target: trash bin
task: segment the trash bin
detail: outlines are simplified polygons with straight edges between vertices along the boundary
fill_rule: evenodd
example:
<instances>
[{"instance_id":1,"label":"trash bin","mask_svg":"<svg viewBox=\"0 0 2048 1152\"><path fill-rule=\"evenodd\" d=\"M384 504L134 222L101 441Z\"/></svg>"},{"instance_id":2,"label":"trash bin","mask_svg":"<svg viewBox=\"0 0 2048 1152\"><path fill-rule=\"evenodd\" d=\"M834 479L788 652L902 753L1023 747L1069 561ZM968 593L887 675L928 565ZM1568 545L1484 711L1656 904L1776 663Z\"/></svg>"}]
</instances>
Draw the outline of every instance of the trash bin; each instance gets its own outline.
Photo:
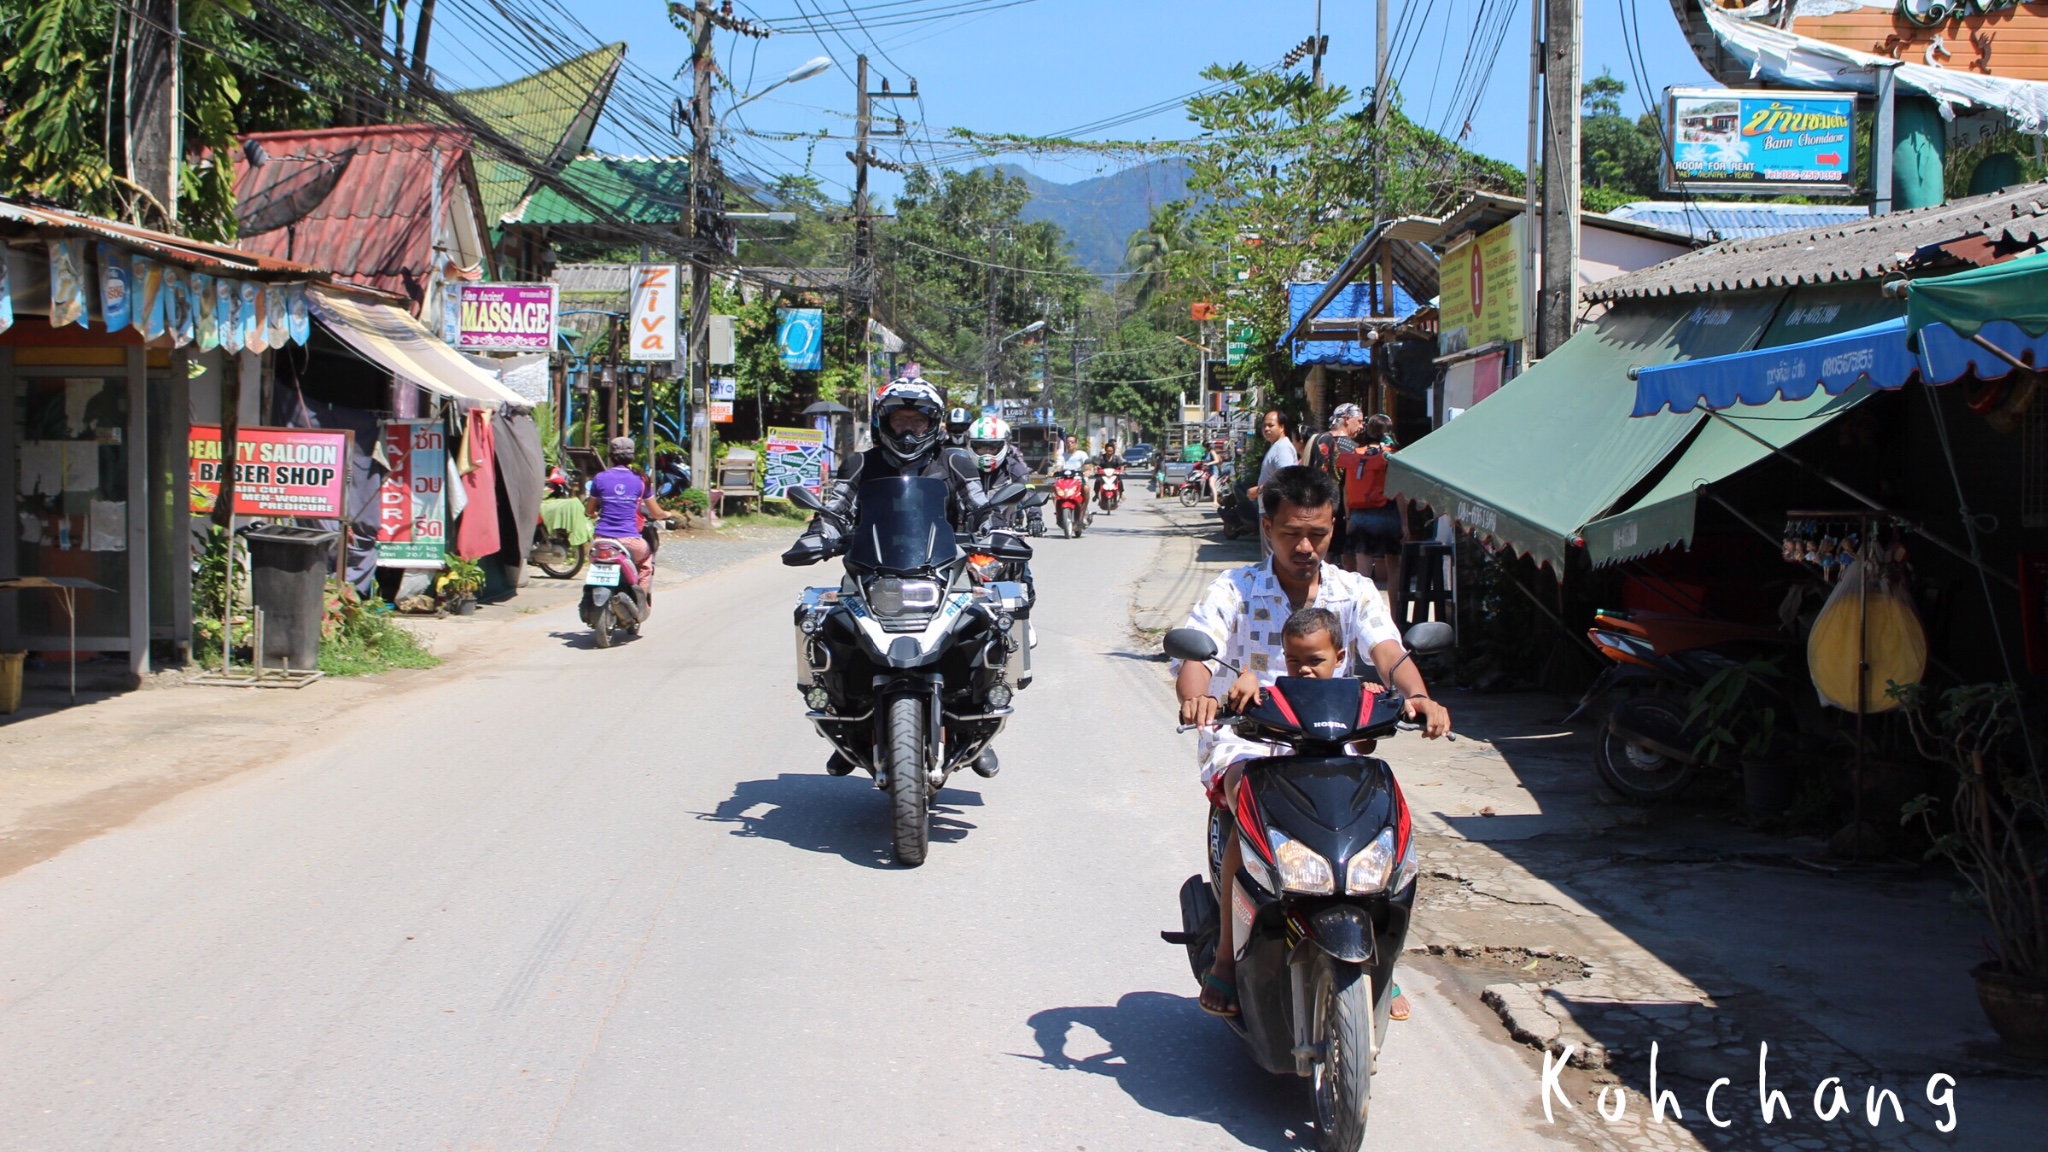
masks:
<instances>
[{"instance_id":1,"label":"trash bin","mask_svg":"<svg viewBox=\"0 0 2048 1152\"><path fill-rule=\"evenodd\" d=\"M325 581L334 567L330 547L338 538L339 532L287 526L255 528L243 534L250 552L252 602L262 616L262 639L256 662L265 668L316 669L324 610Z\"/></svg>"}]
</instances>

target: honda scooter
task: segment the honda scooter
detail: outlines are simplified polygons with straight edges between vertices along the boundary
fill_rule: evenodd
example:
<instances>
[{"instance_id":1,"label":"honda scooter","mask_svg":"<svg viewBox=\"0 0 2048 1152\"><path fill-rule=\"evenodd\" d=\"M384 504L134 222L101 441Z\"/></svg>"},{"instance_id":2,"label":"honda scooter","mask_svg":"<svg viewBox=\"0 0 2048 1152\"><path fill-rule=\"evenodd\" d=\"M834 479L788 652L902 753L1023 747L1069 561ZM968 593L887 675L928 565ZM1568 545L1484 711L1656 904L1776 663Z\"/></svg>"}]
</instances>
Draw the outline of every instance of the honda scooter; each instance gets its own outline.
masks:
<instances>
[{"instance_id":1,"label":"honda scooter","mask_svg":"<svg viewBox=\"0 0 2048 1152\"><path fill-rule=\"evenodd\" d=\"M1207 833L1208 877L1191 876L1180 889L1182 928L1161 938L1185 946L1196 981L1212 968L1219 936L1220 890L1229 893L1240 1014L1225 1019L1267 1071L1311 1080L1321 1150L1358 1152L1367 1124L1371 1083L1387 1022L1394 976L1414 907L1418 866L1410 810L1389 765L1369 754L1374 742L1402 728L1403 697L1358 680L1281 677L1262 691L1260 701L1233 720L1244 738L1289 746L1293 752L1245 762L1234 812L1213 804ZM1199 629L1174 629L1163 639L1166 654L1179 660L1217 660L1216 641ZM1407 632L1410 654L1448 649L1453 633L1448 623L1424 622ZM1243 866L1234 877L1221 875L1227 836L1240 836Z\"/></svg>"},{"instance_id":2,"label":"honda scooter","mask_svg":"<svg viewBox=\"0 0 2048 1152\"><path fill-rule=\"evenodd\" d=\"M1097 505L1105 514L1112 513L1119 507L1123 496L1122 468L1107 467L1099 469L1096 477Z\"/></svg>"},{"instance_id":3,"label":"honda scooter","mask_svg":"<svg viewBox=\"0 0 2048 1152\"><path fill-rule=\"evenodd\" d=\"M1061 470L1054 484L1052 497L1056 510L1056 520L1063 534L1069 538L1078 538L1084 530L1088 516L1088 499L1086 487L1075 471L1069 468Z\"/></svg>"},{"instance_id":4,"label":"honda scooter","mask_svg":"<svg viewBox=\"0 0 2048 1152\"><path fill-rule=\"evenodd\" d=\"M636 562L618 539L599 537L591 542L580 615L584 623L593 629L595 647L602 649L611 647L615 629L637 635L652 608L647 590L640 584Z\"/></svg>"}]
</instances>

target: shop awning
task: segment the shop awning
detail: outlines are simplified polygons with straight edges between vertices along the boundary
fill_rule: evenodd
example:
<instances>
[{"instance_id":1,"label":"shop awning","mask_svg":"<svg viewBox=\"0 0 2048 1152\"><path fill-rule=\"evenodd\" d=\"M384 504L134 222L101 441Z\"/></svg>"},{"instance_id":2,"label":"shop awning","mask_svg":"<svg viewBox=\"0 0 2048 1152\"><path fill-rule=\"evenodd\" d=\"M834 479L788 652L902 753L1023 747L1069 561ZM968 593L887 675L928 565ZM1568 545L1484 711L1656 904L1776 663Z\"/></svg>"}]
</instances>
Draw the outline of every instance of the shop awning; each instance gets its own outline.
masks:
<instances>
[{"instance_id":1,"label":"shop awning","mask_svg":"<svg viewBox=\"0 0 2048 1152\"><path fill-rule=\"evenodd\" d=\"M1840 396L1859 384L1880 389L1898 389L1919 369L1919 360L1906 344L1906 320L1896 319L1809 341L1696 361L1641 368L1636 374L1636 396L1632 416L1646 417L1667 407L1679 414L1701 407L1715 411L1741 405L1764 405L1779 401L1805 401L1819 390L1829 397Z\"/></svg>"},{"instance_id":2,"label":"shop awning","mask_svg":"<svg viewBox=\"0 0 2048 1152\"><path fill-rule=\"evenodd\" d=\"M331 333L366 358L393 372L399 379L447 398L494 408L502 403L521 410L532 409L533 403L517 394L435 337L403 308L371 301L336 290L316 287L308 292L312 313Z\"/></svg>"},{"instance_id":3,"label":"shop awning","mask_svg":"<svg viewBox=\"0 0 2048 1152\"><path fill-rule=\"evenodd\" d=\"M1912 280L1907 285L1907 329L1915 335L1930 324L1940 323L1965 337L1976 335L1989 321L2003 320L2022 329L2032 338L2048 333L2048 254L2037 254L1956 274Z\"/></svg>"},{"instance_id":4,"label":"shop awning","mask_svg":"<svg viewBox=\"0 0 2048 1152\"><path fill-rule=\"evenodd\" d=\"M1606 513L1671 454L1703 418L1699 413L1664 413L1631 419L1636 390L1628 371L1635 366L1711 357L1751 347L1768 325L1786 293L1776 290L1729 294L1704 303L1694 298L1625 303L1576 335L1561 348L1444 427L1396 454L1390 464L1387 489L1451 515L1473 533L1559 569L1582 526Z\"/></svg>"},{"instance_id":5,"label":"shop awning","mask_svg":"<svg viewBox=\"0 0 2048 1152\"><path fill-rule=\"evenodd\" d=\"M1842 390L1808 394L1799 398L1773 399L1708 419L1663 477L1629 508L1586 525L1581 534L1595 567L1625 561L1692 543L1700 489L1736 474L1770 456L1772 447L1784 448L1827 424L1874 393L1868 387L1852 383Z\"/></svg>"}]
</instances>

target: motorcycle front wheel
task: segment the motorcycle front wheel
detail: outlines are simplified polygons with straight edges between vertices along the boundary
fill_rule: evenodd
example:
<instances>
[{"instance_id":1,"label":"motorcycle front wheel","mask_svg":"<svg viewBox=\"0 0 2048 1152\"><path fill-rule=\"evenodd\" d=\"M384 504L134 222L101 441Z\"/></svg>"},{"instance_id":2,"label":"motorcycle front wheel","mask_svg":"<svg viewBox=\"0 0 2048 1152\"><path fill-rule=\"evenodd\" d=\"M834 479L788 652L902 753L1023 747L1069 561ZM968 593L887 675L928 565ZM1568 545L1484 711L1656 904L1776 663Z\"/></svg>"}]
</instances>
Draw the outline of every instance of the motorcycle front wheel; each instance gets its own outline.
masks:
<instances>
[{"instance_id":1,"label":"motorcycle front wheel","mask_svg":"<svg viewBox=\"0 0 2048 1152\"><path fill-rule=\"evenodd\" d=\"M1314 1065L1313 1085L1320 1152L1357 1152L1362 1147L1368 1116L1370 1099L1372 1012L1371 981L1361 966L1325 960L1318 965L1316 994L1313 999L1316 1027L1313 1032L1323 1052Z\"/></svg>"},{"instance_id":2,"label":"motorcycle front wheel","mask_svg":"<svg viewBox=\"0 0 2048 1152\"><path fill-rule=\"evenodd\" d=\"M923 701L913 696L904 695L891 698L888 704L884 754L888 768L893 851L896 862L909 868L923 864L928 850L929 827L925 765L925 722Z\"/></svg>"},{"instance_id":3,"label":"motorcycle front wheel","mask_svg":"<svg viewBox=\"0 0 2048 1152\"><path fill-rule=\"evenodd\" d=\"M1200 493L1193 484L1184 484L1180 491L1180 499L1183 506L1191 508L1196 506L1200 499Z\"/></svg>"}]
</instances>

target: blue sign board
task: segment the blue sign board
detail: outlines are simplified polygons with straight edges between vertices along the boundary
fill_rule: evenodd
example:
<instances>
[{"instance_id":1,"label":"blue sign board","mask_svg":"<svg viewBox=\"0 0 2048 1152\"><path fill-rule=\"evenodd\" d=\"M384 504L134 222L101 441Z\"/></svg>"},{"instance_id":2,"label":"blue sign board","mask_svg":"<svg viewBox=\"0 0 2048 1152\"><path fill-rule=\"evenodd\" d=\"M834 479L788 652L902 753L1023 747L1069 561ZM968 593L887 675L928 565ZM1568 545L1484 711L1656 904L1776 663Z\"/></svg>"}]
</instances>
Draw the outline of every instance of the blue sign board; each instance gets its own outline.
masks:
<instances>
[{"instance_id":1,"label":"blue sign board","mask_svg":"<svg viewBox=\"0 0 2048 1152\"><path fill-rule=\"evenodd\" d=\"M1822 191L1847 189L1850 181L1855 100L1853 94L1729 90L1671 89L1666 114L1671 152L1663 173L1666 191L1715 192L1753 192L1763 188L1796 188Z\"/></svg>"},{"instance_id":2,"label":"blue sign board","mask_svg":"<svg viewBox=\"0 0 2048 1152\"><path fill-rule=\"evenodd\" d=\"M778 324L777 335L783 366L792 370L818 370L823 368L822 344L823 334L822 309L778 309Z\"/></svg>"}]
</instances>

